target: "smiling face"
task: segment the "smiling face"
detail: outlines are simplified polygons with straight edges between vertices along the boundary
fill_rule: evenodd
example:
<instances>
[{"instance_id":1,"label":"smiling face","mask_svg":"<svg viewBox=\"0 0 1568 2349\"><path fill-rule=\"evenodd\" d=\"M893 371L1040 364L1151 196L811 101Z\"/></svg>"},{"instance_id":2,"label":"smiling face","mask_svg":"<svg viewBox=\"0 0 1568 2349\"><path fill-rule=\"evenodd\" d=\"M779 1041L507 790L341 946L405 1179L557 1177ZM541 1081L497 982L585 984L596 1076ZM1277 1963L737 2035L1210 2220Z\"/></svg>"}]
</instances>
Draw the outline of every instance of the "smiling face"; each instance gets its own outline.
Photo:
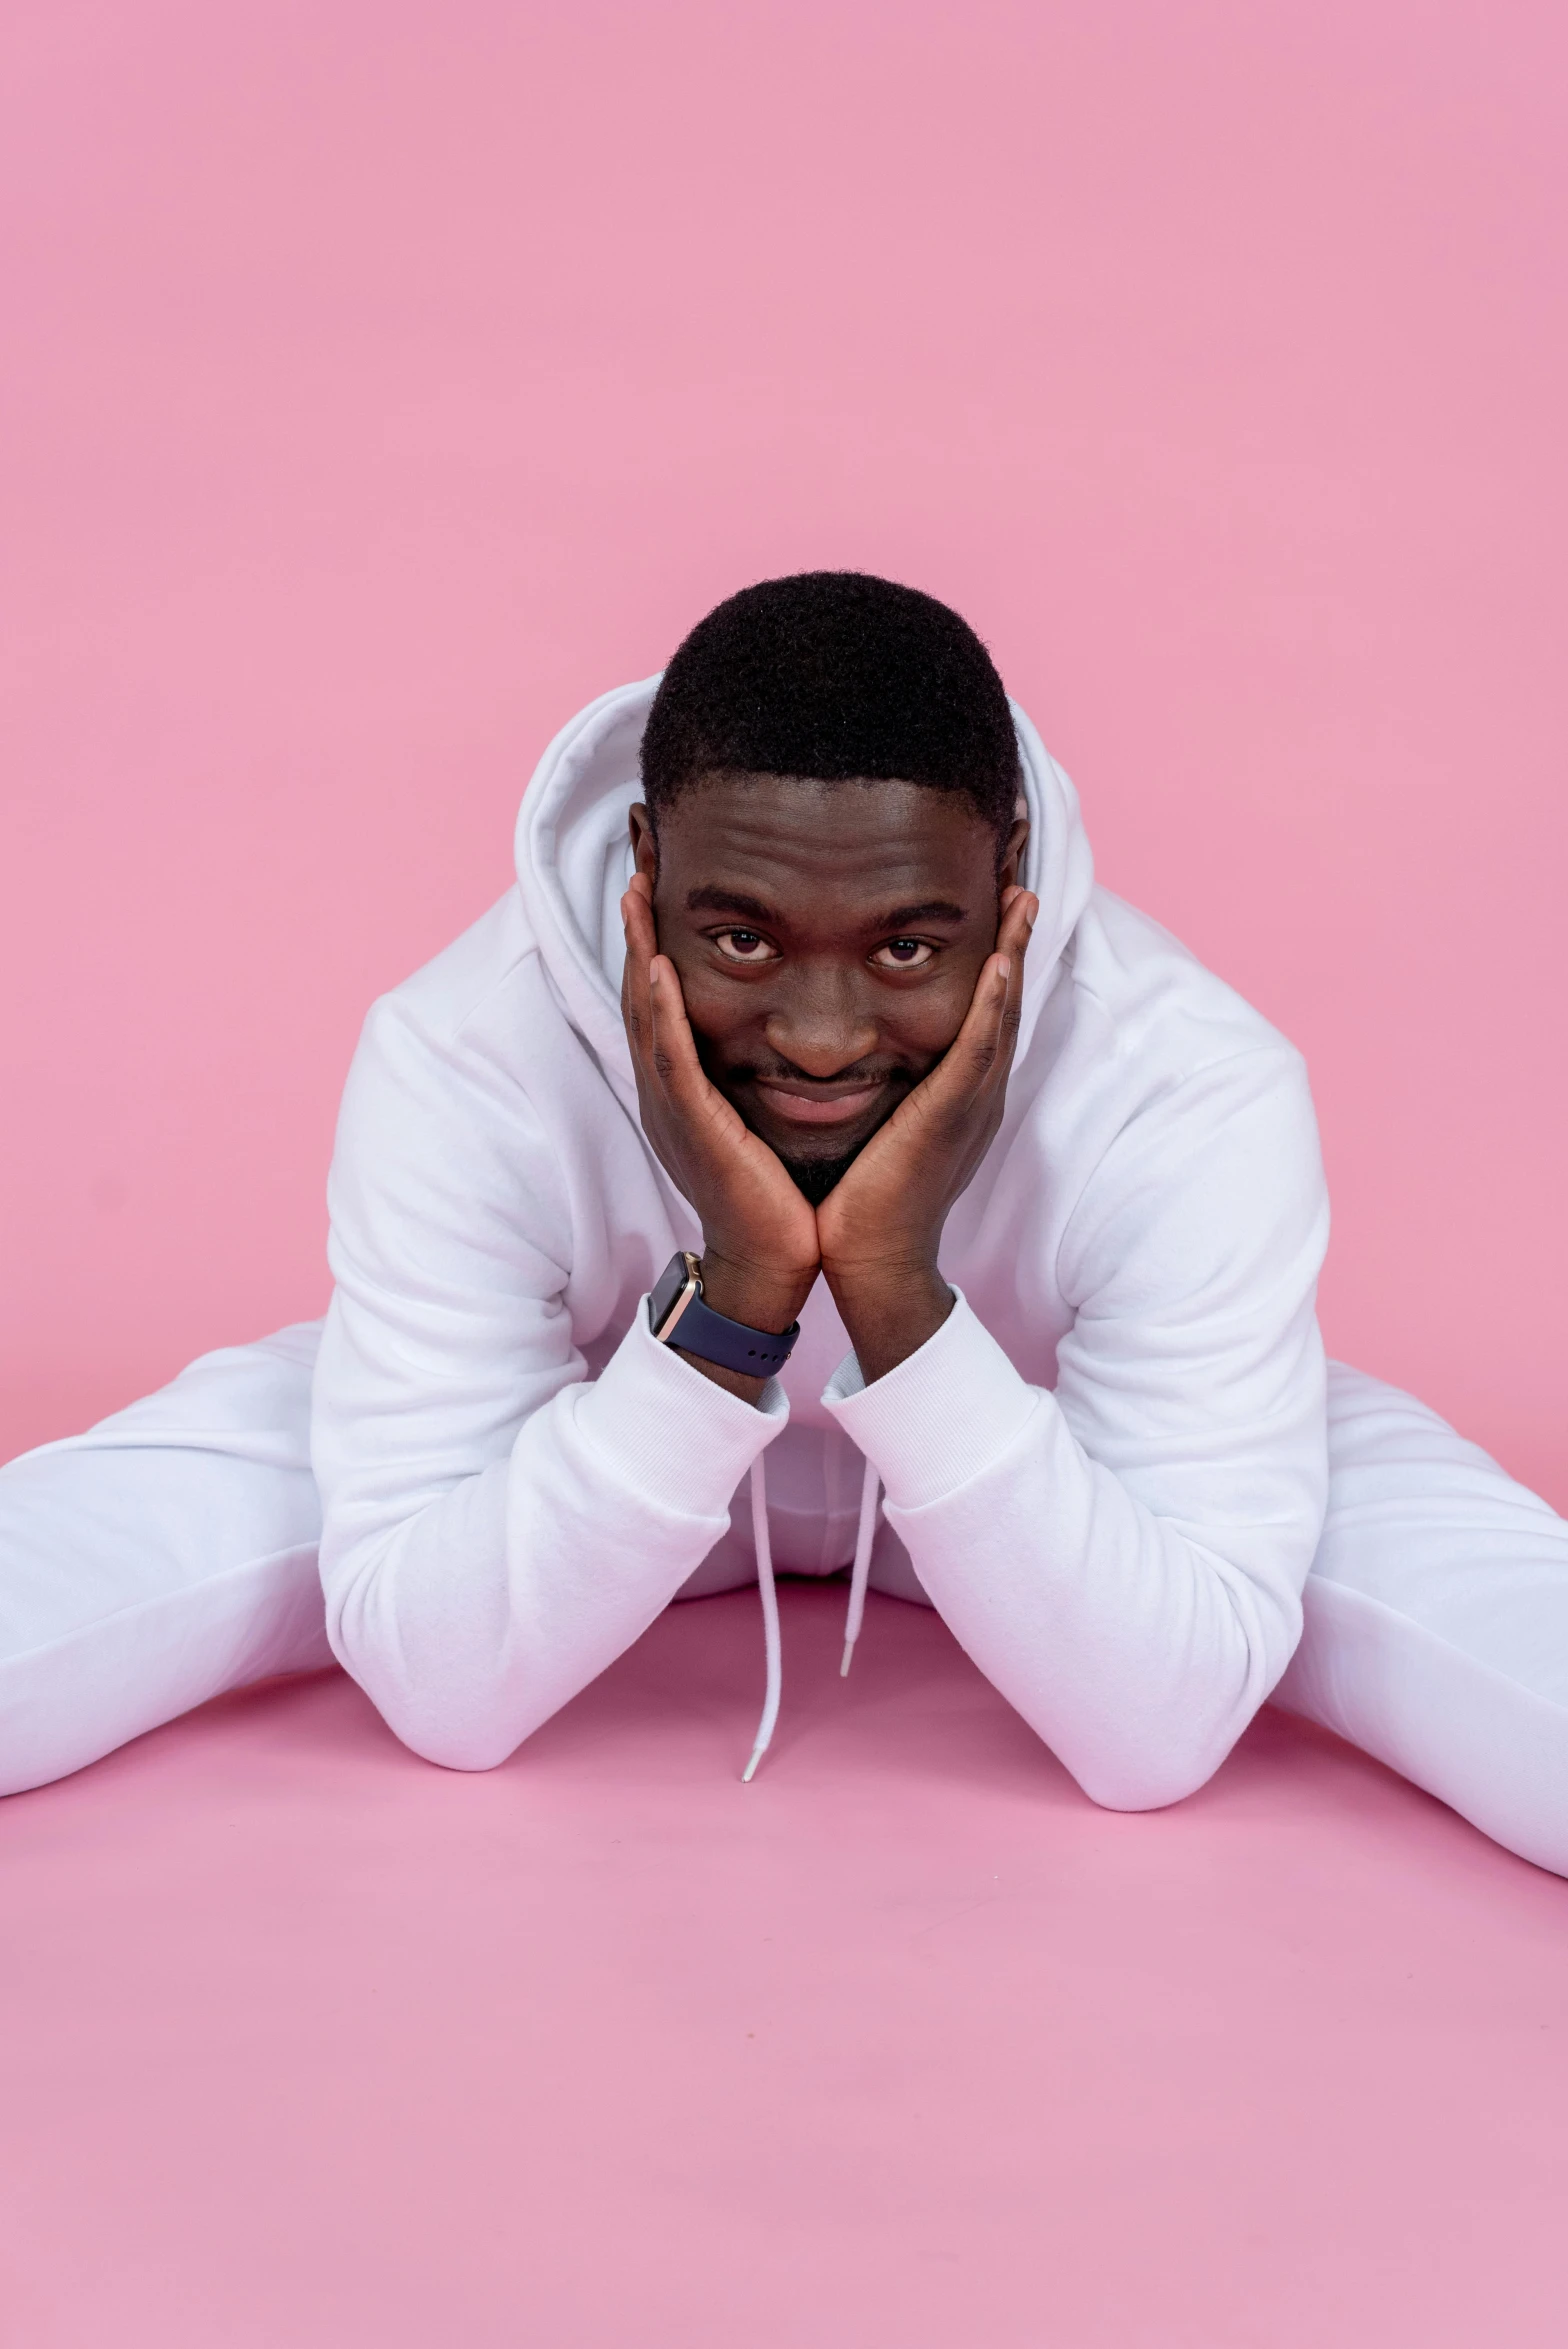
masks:
<instances>
[{"instance_id":1,"label":"smiling face","mask_svg":"<svg viewBox=\"0 0 1568 2349\"><path fill-rule=\"evenodd\" d=\"M659 946L676 967L705 1072L751 1128L779 1155L808 1196L817 1200L955 1039L997 932L999 890L1016 880L1028 824L1015 822L999 866L997 833L963 793L899 781L818 782L779 775L706 776L683 791L660 817L657 839L642 805L630 812L638 866L652 879Z\"/></svg>"}]
</instances>

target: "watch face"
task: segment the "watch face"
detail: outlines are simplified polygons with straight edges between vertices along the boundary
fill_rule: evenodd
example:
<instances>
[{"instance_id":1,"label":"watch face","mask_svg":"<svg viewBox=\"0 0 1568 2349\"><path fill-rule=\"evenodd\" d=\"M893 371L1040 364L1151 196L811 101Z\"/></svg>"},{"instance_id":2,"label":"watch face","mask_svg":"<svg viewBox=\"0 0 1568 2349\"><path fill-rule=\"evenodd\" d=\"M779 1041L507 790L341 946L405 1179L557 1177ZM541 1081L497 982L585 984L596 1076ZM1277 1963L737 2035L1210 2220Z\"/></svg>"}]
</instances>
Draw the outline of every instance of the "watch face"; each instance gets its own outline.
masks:
<instances>
[{"instance_id":1,"label":"watch face","mask_svg":"<svg viewBox=\"0 0 1568 2349\"><path fill-rule=\"evenodd\" d=\"M684 1252L676 1252L650 1293L650 1324L655 1335L661 1334L671 1312L692 1278L687 1257Z\"/></svg>"}]
</instances>

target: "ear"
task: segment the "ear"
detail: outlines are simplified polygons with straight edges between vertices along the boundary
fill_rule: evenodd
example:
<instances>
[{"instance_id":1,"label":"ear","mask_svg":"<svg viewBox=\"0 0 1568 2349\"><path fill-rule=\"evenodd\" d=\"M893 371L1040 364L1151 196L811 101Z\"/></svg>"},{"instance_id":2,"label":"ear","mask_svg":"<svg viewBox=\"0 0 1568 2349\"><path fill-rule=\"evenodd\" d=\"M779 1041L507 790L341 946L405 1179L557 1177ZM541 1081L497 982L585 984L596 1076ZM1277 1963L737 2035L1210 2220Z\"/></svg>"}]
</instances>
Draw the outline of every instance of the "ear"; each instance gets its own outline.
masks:
<instances>
[{"instance_id":1,"label":"ear","mask_svg":"<svg viewBox=\"0 0 1568 2349\"><path fill-rule=\"evenodd\" d=\"M651 884L657 882L658 856L657 841L651 813L645 803L636 802L629 808L629 834L634 856L636 870L646 875Z\"/></svg>"},{"instance_id":2,"label":"ear","mask_svg":"<svg viewBox=\"0 0 1568 2349\"><path fill-rule=\"evenodd\" d=\"M1019 815L1014 821L1002 849L998 872L998 890L1017 884L1021 877L1022 860L1029 836L1030 826L1026 816Z\"/></svg>"}]
</instances>

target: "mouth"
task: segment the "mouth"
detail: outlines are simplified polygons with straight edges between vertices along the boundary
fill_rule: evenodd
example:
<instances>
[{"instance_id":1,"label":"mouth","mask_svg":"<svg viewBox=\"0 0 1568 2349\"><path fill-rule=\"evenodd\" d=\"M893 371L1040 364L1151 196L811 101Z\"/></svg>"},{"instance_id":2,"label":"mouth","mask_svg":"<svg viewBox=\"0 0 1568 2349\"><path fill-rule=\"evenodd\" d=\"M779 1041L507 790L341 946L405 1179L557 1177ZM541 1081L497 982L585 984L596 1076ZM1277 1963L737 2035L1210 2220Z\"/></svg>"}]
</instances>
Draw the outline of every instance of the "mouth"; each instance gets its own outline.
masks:
<instances>
[{"instance_id":1,"label":"mouth","mask_svg":"<svg viewBox=\"0 0 1568 2349\"><path fill-rule=\"evenodd\" d=\"M787 1082L754 1079L759 1101L778 1119L799 1127L816 1128L846 1126L859 1120L884 1096L887 1080L835 1087L831 1083L808 1087L798 1080Z\"/></svg>"}]
</instances>

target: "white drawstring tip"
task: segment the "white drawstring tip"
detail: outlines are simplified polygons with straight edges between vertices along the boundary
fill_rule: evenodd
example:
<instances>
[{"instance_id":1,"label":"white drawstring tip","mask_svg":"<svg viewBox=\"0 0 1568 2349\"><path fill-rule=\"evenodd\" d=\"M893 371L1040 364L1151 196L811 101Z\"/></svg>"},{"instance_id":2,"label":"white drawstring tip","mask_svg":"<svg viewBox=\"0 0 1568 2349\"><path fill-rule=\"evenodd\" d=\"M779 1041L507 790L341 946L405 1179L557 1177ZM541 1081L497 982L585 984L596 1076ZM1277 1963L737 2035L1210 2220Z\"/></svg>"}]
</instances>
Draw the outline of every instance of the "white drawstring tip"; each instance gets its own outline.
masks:
<instances>
[{"instance_id":1,"label":"white drawstring tip","mask_svg":"<svg viewBox=\"0 0 1568 2349\"><path fill-rule=\"evenodd\" d=\"M877 1472L869 1459L865 1461L856 1542L845 1625L845 1639L840 1668L841 1678L849 1675L855 1645L862 1627L878 1511L879 1480Z\"/></svg>"},{"instance_id":2,"label":"white drawstring tip","mask_svg":"<svg viewBox=\"0 0 1568 2349\"><path fill-rule=\"evenodd\" d=\"M782 1662L779 1617L768 1525L765 1473L761 1454L751 1468L752 1525L765 1637L766 1683L764 1707L751 1754L740 1781L749 1784L771 1742L779 1712L782 1683Z\"/></svg>"}]
</instances>

